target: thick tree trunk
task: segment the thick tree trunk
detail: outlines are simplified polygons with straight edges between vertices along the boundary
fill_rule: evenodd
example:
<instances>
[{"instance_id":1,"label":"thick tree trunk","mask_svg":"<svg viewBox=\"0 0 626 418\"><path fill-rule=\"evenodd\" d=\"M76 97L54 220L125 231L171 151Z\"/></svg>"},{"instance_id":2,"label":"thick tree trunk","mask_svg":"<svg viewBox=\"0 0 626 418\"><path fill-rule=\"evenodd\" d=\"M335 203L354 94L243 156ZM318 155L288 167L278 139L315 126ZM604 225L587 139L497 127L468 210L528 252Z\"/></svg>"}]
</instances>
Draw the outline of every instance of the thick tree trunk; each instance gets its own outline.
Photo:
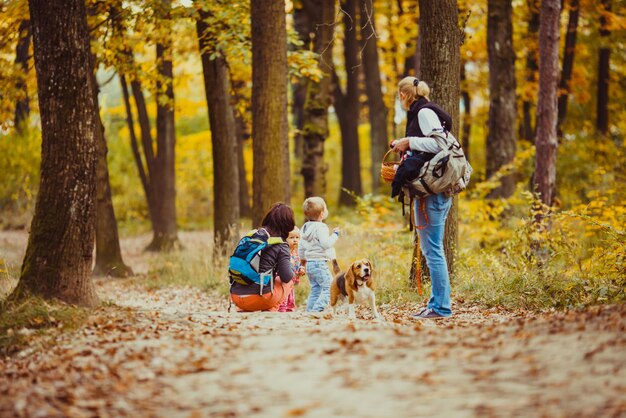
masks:
<instances>
[{"instance_id":1,"label":"thick tree trunk","mask_svg":"<svg viewBox=\"0 0 626 418\"><path fill-rule=\"evenodd\" d=\"M155 206L153 228L153 240L146 249L152 251L169 251L178 245L175 198L176 200L175 183L175 128L173 78L172 49L172 40L171 35L163 39L156 46L157 71L159 76L156 86L158 92L164 92L161 97L157 97L157 113L156 117L157 147L156 163L155 170L151 173L154 190ZM160 24L171 28L171 20L170 16L171 0L162 0L161 5L156 7L157 14Z\"/></svg>"},{"instance_id":2,"label":"thick tree trunk","mask_svg":"<svg viewBox=\"0 0 626 418\"><path fill-rule=\"evenodd\" d=\"M502 167L512 162L515 156L516 146L516 109L515 54L513 47L512 5L510 0L488 0L488 16L487 43L489 67L489 81L490 97L486 165L486 174L488 178L494 175ZM501 178L500 186L490 192L489 198L506 198L511 196L515 189L515 177L511 174Z\"/></svg>"},{"instance_id":3,"label":"thick tree trunk","mask_svg":"<svg viewBox=\"0 0 626 418\"><path fill-rule=\"evenodd\" d=\"M17 67L21 69L22 73L16 84L16 89L21 92L16 104L14 120L14 124L19 133L24 130L24 124L27 124L30 114L30 102L27 87L26 80L28 72L28 68L29 50L31 38L30 20L21 20L19 27L18 41L16 47L16 56L15 63Z\"/></svg>"},{"instance_id":4,"label":"thick tree trunk","mask_svg":"<svg viewBox=\"0 0 626 418\"><path fill-rule=\"evenodd\" d=\"M561 126L565 119L567 111L568 101L569 94L571 90L569 85L572 73L574 60L580 7L579 0L571 0L570 4L569 17L563 56L563 61L559 85L558 104L558 111L557 132L560 137Z\"/></svg>"},{"instance_id":5,"label":"thick tree trunk","mask_svg":"<svg viewBox=\"0 0 626 418\"><path fill-rule=\"evenodd\" d=\"M461 69L460 79L461 83L461 97L463 105L462 130L461 143L467 160L469 161L471 127L472 123L471 108L471 100L468 89L466 85L466 73L465 62L461 62Z\"/></svg>"},{"instance_id":6,"label":"thick tree trunk","mask_svg":"<svg viewBox=\"0 0 626 418\"><path fill-rule=\"evenodd\" d=\"M543 0L541 6L541 20L539 32L539 86L537 108L536 168L534 178L536 190L540 195L542 202L550 207L553 203L555 192L557 140L556 130L557 122L557 90L559 71L559 62L558 58L560 4L560 0Z\"/></svg>"},{"instance_id":7,"label":"thick tree trunk","mask_svg":"<svg viewBox=\"0 0 626 418\"><path fill-rule=\"evenodd\" d=\"M331 77L332 49L331 45L335 12L335 0L324 0L320 6L319 20L315 21L316 31L314 46L315 52L321 55L317 64L324 75L319 82L309 81L304 109L304 118L303 135L304 143L302 167L301 173L303 177L305 197L318 196L325 196L326 192L325 174L327 167L323 162L324 150L324 142L328 136L328 109L330 102L330 87Z\"/></svg>"},{"instance_id":8,"label":"thick tree trunk","mask_svg":"<svg viewBox=\"0 0 626 418\"><path fill-rule=\"evenodd\" d=\"M378 192L380 184L380 166L383 158L388 148L387 115L387 109L383 100L377 41L374 24L375 20L373 0L360 0L360 19L363 65L365 77L365 87L368 100L369 112L371 148L372 193Z\"/></svg>"},{"instance_id":9,"label":"thick tree trunk","mask_svg":"<svg viewBox=\"0 0 626 418\"><path fill-rule=\"evenodd\" d=\"M290 177L287 112L287 81L288 77L285 2L281 0L268 2L251 1L252 40L252 117L253 159L253 224L258 226L267 210L276 202L290 203Z\"/></svg>"},{"instance_id":10,"label":"thick tree trunk","mask_svg":"<svg viewBox=\"0 0 626 418\"><path fill-rule=\"evenodd\" d=\"M458 25L458 9L456 0L419 0L420 20L421 64L422 78L432 89L431 99L449 112L453 120L453 126L458 128L459 114L460 68L460 33ZM458 240L458 218L457 214L458 200L455 196L446 224L444 244L449 271L452 278L454 272L454 265ZM431 46L437 44L437 49Z\"/></svg>"},{"instance_id":11,"label":"thick tree trunk","mask_svg":"<svg viewBox=\"0 0 626 418\"><path fill-rule=\"evenodd\" d=\"M526 71L525 79L527 83L534 85L537 81L538 64L537 49L537 36L540 22L539 13L539 0L528 0L528 4L530 15L528 24L527 43L529 46L526 59ZM535 94L525 95L523 102L523 118L522 137L527 140L533 143L535 142L535 129L532 123L532 108L533 104L532 99Z\"/></svg>"},{"instance_id":12,"label":"thick tree trunk","mask_svg":"<svg viewBox=\"0 0 626 418\"><path fill-rule=\"evenodd\" d=\"M609 122L608 117L609 87L609 77L610 47L608 43L610 32L608 28L608 20L602 11L600 22L600 44L598 64L598 77L597 100L597 119L596 124L598 132L605 135L608 133ZM611 9L611 0L601 0L603 11L609 12Z\"/></svg>"},{"instance_id":13,"label":"thick tree trunk","mask_svg":"<svg viewBox=\"0 0 626 418\"><path fill-rule=\"evenodd\" d=\"M226 63L223 57L219 56L211 58L210 44L204 35L209 26L205 20L208 16L200 9L200 18L196 21L204 78L205 90L210 122L212 145L214 181L213 185L214 193L214 234L215 248L223 253L232 238L238 237L239 205L238 142L234 112L231 102L231 92Z\"/></svg>"},{"instance_id":14,"label":"thick tree trunk","mask_svg":"<svg viewBox=\"0 0 626 418\"><path fill-rule=\"evenodd\" d=\"M121 252L117 222L115 216L110 185L107 158L108 150L102 122L99 113L99 105L98 96L99 88L95 74L96 68L91 72L94 89L94 101L96 108L96 126L95 135L97 147L96 192L96 260L93 275L110 275L116 277L126 277L133 274L132 269L124 263ZM92 64L96 58L92 57Z\"/></svg>"},{"instance_id":15,"label":"thick tree trunk","mask_svg":"<svg viewBox=\"0 0 626 418\"><path fill-rule=\"evenodd\" d=\"M358 47L356 33L356 21L352 19L356 16L356 0L341 0L341 7L345 11L343 15L344 33L344 57L347 82L345 95L341 90L339 79L333 71L333 84L334 106L339 121L342 141L342 176L341 191L339 201L339 205L351 206L355 205L355 201L351 194L362 195L362 187L360 169L360 155L358 131L359 115L359 91L358 80L360 64L358 56Z\"/></svg>"},{"instance_id":16,"label":"thick tree trunk","mask_svg":"<svg viewBox=\"0 0 626 418\"><path fill-rule=\"evenodd\" d=\"M94 224L95 212L97 148L96 139L97 124L91 73L89 36L84 0L30 0L29 5L33 35L34 52L42 130L42 149L40 185L27 248L18 285L13 294L17 298L28 292L76 304L92 306L98 302L91 278L95 232Z\"/></svg>"}]
</instances>

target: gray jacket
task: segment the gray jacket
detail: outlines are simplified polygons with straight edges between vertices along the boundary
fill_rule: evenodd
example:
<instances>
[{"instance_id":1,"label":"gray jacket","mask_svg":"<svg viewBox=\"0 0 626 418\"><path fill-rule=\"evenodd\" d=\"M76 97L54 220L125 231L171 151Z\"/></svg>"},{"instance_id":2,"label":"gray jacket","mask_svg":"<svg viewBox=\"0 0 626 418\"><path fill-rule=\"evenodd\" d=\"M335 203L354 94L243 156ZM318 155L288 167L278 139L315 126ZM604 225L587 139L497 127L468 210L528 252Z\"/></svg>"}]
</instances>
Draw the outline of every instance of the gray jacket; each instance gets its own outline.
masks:
<instances>
[{"instance_id":1,"label":"gray jacket","mask_svg":"<svg viewBox=\"0 0 626 418\"><path fill-rule=\"evenodd\" d=\"M331 234L327 225L319 221L310 221L305 223L301 229L301 239L299 244L298 253L299 257L303 260L309 261L316 260L328 260L336 258L334 249L333 247L338 238L338 233Z\"/></svg>"}]
</instances>

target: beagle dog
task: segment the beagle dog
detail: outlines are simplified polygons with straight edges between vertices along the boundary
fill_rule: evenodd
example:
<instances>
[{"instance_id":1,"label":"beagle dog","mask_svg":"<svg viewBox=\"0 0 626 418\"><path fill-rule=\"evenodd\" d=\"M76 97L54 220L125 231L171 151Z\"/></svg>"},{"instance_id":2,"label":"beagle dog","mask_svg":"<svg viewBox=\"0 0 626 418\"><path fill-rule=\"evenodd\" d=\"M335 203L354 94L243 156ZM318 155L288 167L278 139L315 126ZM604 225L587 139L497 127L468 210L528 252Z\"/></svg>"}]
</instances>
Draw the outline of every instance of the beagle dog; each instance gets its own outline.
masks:
<instances>
[{"instance_id":1,"label":"beagle dog","mask_svg":"<svg viewBox=\"0 0 626 418\"><path fill-rule=\"evenodd\" d=\"M348 316L352 319L356 318L354 304L356 303L369 305L373 316L377 319L381 318L377 310L375 300L375 284L373 278L373 270L372 263L367 259L361 259L353 262L348 271L337 275L331 284L330 295L330 305L333 309L334 313L337 313L338 304L342 304L347 301L348 305Z\"/></svg>"}]
</instances>

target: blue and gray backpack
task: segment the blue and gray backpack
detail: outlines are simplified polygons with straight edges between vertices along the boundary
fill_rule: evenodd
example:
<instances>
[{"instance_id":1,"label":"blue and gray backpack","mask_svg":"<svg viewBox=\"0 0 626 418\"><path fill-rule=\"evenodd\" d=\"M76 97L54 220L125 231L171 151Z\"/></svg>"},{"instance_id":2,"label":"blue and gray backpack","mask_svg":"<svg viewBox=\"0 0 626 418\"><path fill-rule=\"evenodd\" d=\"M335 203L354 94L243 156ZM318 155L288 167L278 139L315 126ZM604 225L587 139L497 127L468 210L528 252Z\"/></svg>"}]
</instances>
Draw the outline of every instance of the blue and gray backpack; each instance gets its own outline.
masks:
<instances>
[{"instance_id":1,"label":"blue and gray backpack","mask_svg":"<svg viewBox=\"0 0 626 418\"><path fill-rule=\"evenodd\" d=\"M259 272L262 251L272 245L282 244L283 240L279 237L272 237L264 228L257 230L252 230L241 239L238 244L229 260L229 275L231 283L236 282L243 285L258 284L261 288L261 293L264 286L273 286L273 277L272 270L265 272Z\"/></svg>"}]
</instances>

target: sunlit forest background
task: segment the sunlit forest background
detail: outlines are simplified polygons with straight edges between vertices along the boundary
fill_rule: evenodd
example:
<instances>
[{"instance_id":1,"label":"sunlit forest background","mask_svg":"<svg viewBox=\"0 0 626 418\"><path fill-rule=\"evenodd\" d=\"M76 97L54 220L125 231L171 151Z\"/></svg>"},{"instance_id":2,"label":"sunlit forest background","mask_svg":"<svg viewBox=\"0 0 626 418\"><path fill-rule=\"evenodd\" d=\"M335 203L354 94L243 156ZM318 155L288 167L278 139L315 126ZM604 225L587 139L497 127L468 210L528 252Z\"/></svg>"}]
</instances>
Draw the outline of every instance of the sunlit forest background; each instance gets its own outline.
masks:
<instances>
[{"instance_id":1,"label":"sunlit forest background","mask_svg":"<svg viewBox=\"0 0 626 418\"><path fill-rule=\"evenodd\" d=\"M538 4L533 0L513 0L511 17L515 80L515 154L513 160L487 176L490 94L488 50L487 27L488 1L458 1L458 23L462 34L459 126L452 129L466 150L474 171L470 188L458 197L459 234L453 282L454 297L494 305L530 308L563 307L622 301L626 298L626 154L623 146L626 122L626 3L622 0L564 0L560 18L560 69L568 52L573 63L566 88L557 92L567 103L566 113L559 114L555 199L549 214L549 228L536 228L536 212L544 210L534 190L536 105L538 97ZM197 26L198 10L205 11L214 49L206 53L225 58L248 192L241 204L240 233L254 226L252 219L267 208L252 207L253 170L252 119L252 61L249 3L218 1L173 2L170 30L157 24L154 1L87 1L92 51L96 61L100 112L108 148L107 161L113 205L121 238L151 233L150 213L133 151L120 76L142 85L152 133L156 137L157 102L163 100L154 47L166 30L171 34L174 90L176 221L179 231L212 231L214 226L214 159ZM340 89L344 89L350 74L358 76L358 147L361 190L349 190L350 202L342 200L342 135L335 105L328 110L329 133L324 143L326 187L322 194L330 206L329 224L342 227L346 232L337 249L342 265L358 254L371 256L382 272L381 286L383 302L417 299L409 279L413 238L399 203L389 197L390 188L377 177L385 149L373 161L370 122L371 99L366 93L364 45L372 42L377 48L381 96L386 112L387 141L403 136L406 116L397 99L397 83L405 75L421 76L419 39L420 15L417 0L374 1L370 37L356 15L345 18L347 2L341 1L335 15L329 52ZM0 229L29 229L38 190L41 147L41 131L31 44L27 43L25 61L20 62L19 43L27 36L28 7L26 1L14 0L0 4ZM287 1L286 15L289 47L289 128L291 204L302 224L301 202L306 198L302 170L302 126L298 127L302 104L300 87L319 81L318 55L314 52L315 25L301 27L308 1ZM169 280L225 290L225 260L211 250L213 242L190 248L181 237L181 249L155 258L145 280ZM350 31L356 32L356 67L346 68L346 40ZM0 272L17 280L21 266L0 256ZM513 176L514 186L510 193L494 194L504 176ZM136 97L129 98L139 137ZM607 77L608 89L599 100L600 77ZM575 44L566 47L567 33L576 33ZM18 115L15 104L26 102L26 111Z\"/></svg>"}]
</instances>

